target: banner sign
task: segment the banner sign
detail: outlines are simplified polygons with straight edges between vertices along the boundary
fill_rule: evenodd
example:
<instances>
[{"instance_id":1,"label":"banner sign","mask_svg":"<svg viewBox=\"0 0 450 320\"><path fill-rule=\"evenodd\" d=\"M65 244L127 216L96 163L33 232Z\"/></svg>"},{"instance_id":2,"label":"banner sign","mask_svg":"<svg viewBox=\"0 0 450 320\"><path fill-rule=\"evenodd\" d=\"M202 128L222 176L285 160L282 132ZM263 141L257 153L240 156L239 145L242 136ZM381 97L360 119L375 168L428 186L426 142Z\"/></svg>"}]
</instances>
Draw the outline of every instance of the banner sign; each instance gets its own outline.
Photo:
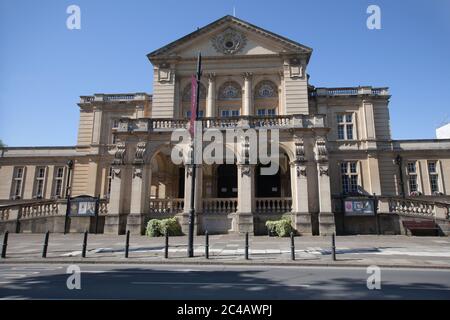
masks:
<instances>
[{"instance_id":1,"label":"banner sign","mask_svg":"<svg viewBox=\"0 0 450 320\"><path fill-rule=\"evenodd\" d=\"M375 214L374 207L374 203L373 199L347 199L345 200L344 201L344 211L346 216L371 216Z\"/></svg>"},{"instance_id":2,"label":"banner sign","mask_svg":"<svg viewBox=\"0 0 450 320\"><path fill-rule=\"evenodd\" d=\"M98 205L97 207L98 200L96 197L82 196L74 198L70 198L70 208L69 215L72 216L96 216L98 212Z\"/></svg>"}]
</instances>

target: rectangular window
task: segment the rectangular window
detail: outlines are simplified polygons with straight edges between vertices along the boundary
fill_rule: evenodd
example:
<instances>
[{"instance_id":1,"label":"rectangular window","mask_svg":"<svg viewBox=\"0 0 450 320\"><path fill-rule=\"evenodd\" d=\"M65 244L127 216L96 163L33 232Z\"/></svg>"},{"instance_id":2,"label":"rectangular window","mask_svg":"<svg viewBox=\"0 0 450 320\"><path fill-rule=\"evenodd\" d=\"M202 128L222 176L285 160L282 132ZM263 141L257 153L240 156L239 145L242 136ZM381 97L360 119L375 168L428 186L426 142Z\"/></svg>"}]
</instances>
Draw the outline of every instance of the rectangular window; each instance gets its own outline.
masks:
<instances>
[{"instance_id":1,"label":"rectangular window","mask_svg":"<svg viewBox=\"0 0 450 320\"><path fill-rule=\"evenodd\" d=\"M11 198L14 199L21 199L22 195L23 187L24 167L15 167L14 169L13 176L12 187L13 185Z\"/></svg>"},{"instance_id":2,"label":"rectangular window","mask_svg":"<svg viewBox=\"0 0 450 320\"><path fill-rule=\"evenodd\" d=\"M429 161L428 164L428 170L430 182L430 187L432 195L434 193L440 192L439 191L439 182L438 178L439 178L437 170L437 162L435 161Z\"/></svg>"},{"instance_id":3,"label":"rectangular window","mask_svg":"<svg viewBox=\"0 0 450 320\"><path fill-rule=\"evenodd\" d=\"M348 113L344 114L337 114L337 135L339 140L353 140L354 138L354 125L353 120L354 118L352 113Z\"/></svg>"},{"instance_id":4,"label":"rectangular window","mask_svg":"<svg viewBox=\"0 0 450 320\"><path fill-rule=\"evenodd\" d=\"M338 125L338 139L340 140L344 140L345 138L344 130L345 126L343 125Z\"/></svg>"},{"instance_id":5,"label":"rectangular window","mask_svg":"<svg viewBox=\"0 0 450 320\"><path fill-rule=\"evenodd\" d=\"M230 115L230 110L222 110L221 112L221 116L224 117L230 117L231 113Z\"/></svg>"},{"instance_id":6,"label":"rectangular window","mask_svg":"<svg viewBox=\"0 0 450 320\"><path fill-rule=\"evenodd\" d=\"M408 180L410 192L416 192L418 191L417 180L417 175L411 175Z\"/></svg>"},{"instance_id":7,"label":"rectangular window","mask_svg":"<svg viewBox=\"0 0 450 320\"><path fill-rule=\"evenodd\" d=\"M267 109L267 114L270 116L275 116L276 114L275 109Z\"/></svg>"},{"instance_id":8,"label":"rectangular window","mask_svg":"<svg viewBox=\"0 0 450 320\"><path fill-rule=\"evenodd\" d=\"M408 181L409 191L410 193L417 192L418 192L418 182L417 171L416 162L414 161L409 161L411 162L407 162L407 169Z\"/></svg>"},{"instance_id":9,"label":"rectangular window","mask_svg":"<svg viewBox=\"0 0 450 320\"><path fill-rule=\"evenodd\" d=\"M257 115L260 116L265 116L266 114L266 109L258 109L257 111Z\"/></svg>"},{"instance_id":10,"label":"rectangular window","mask_svg":"<svg viewBox=\"0 0 450 320\"><path fill-rule=\"evenodd\" d=\"M240 114L239 110L232 110L231 112L233 117L236 117L240 115Z\"/></svg>"},{"instance_id":11,"label":"rectangular window","mask_svg":"<svg viewBox=\"0 0 450 320\"><path fill-rule=\"evenodd\" d=\"M187 111L186 113L186 117L189 118L191 117L191 111ZM198 112L199 116L199 117L203 117L203 110L201 110Z\"/></svg>"},{"instance_id":12,"label":"rectangular window","mask_svg":"<svg viewBox=\"0 0 450 320\"><path fill-rule=\"evenodd\" d=\"M34 198L38 198L39 199L44 197L45 176L46 174L46 167L37 167L36 170L35 180L34 193Z\"/></svg>"},{"instance_id":13,"label":"rectangular window","mask_svg":"<svg viewBox=\"0 0 450 320\"><path fill-rule=\"evenodd\" d=\"M358 169L357 162L353 161L351 162L342 162L340 166L341 170L342 186L342 190L344 194L353 193L358 193Z\"/></svg>"},{"instance_id":14,"label":"rectangular window","mask_svg":"<svg viewBox=\"0 0 450 320\"><path fill-rule=\"evenodd\" d=\"M53 197L56 198L63 198L64 175L64 167L60 166L62 167L55 167L54 179L53 186L54 184L53 193Z\"/></svg>"},{"instance_id":15,"label":"rectangular window","mask_svg":"<svg viewBox=\"0 0 450 320\"><path fill-rule=\"evenodd\" d=\"M119 125L119 120L117 119L113 119L112 122L112 129L118 129ZM115 135L112 132L111 140L112 144L116 144L117 143L117 139Z\"/></svg>"}]
</instances>

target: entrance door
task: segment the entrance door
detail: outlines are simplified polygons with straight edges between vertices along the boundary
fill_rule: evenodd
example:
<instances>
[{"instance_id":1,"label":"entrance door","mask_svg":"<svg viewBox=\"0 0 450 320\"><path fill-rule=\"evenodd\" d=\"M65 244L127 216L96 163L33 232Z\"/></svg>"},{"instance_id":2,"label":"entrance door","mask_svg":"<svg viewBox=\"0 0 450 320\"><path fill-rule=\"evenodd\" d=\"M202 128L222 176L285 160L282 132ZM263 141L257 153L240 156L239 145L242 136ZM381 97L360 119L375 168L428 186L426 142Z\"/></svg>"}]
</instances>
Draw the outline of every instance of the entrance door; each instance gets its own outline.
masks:
<instances>
[{"instance_id":1,"label":"entrance door","mask_svg":"<svg viewBox=\"0 0 450 320\"><path fill-rule=\"evenodd\" d=\"M218 198L237 198L237 166L229 164L223 164L218 166L217 171L218 178L217 179L217 188Z\"/></svg>"}]
</instances>

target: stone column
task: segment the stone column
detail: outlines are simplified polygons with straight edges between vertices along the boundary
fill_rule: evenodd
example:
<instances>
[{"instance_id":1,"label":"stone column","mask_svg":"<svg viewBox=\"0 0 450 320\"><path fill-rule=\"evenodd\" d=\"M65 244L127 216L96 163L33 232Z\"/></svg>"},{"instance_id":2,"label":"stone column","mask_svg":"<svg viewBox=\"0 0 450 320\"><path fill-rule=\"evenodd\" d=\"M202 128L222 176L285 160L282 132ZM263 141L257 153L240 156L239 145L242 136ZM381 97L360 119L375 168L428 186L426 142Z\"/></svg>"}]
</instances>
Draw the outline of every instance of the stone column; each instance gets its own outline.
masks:
<instances>
[{"instance_id":1,"label":"stone column","mask_svg":"<svg viewBox=\"0 0 450 320\"><path fill-rule=\"evenodd\" d=\"M185 165L185 183L184 204L184 208L183 213L181 217L180 223L182 228L183 233L188 234L189 226L189 213L191 205L192 172L192 165ZM202 178L203 174L201 165L197 165L196 169L195 192L194 206L195 212L195 217L194 234L198 234L199 219L201 218L202 206Z\"/></svg>"},{"instance_id":2,"label":"stone column","mask_svg":"<svg viewBox=\"0 0 450 320\"><path fill-rule=\"evenodd\" d=\"M243 74L244 80L244 87L243 106L242 115L251 115L252 111L252 74L250 73L245 73Z\"/></svg>"},{"instance_id":3,"label":"stone column","mask_svg":"<svg viewBox=\"0 0 450 320\"><path fill-rule=\"evenodd\" d=\"M311 215L309 211L308 194L308 182L307 177L306 162L295 161L291 163L291 170L292 208L292 212L294 219L295 228L300 235L312 235Z\"/></svg>"},{"instance_id":4,"label":"stone column","mask_svg":"<svg viewBox=\"0 0 450 320\"><path fill-rule=\"evenodd\" d=\"M325 139L320 137L316 141L316 156L317 164L318 180L319 210L320 208L319 217L319 229L320 235L330 235L336 232L334 214L332 211L331 200L330 180L329 175L328 153L327 152Z\"/></svg>"},{"instance_id":5,"label":"stone column","mask_svg":"<svg viewBox=\"0 0 450 320\"><path fill-rule=\"evenodd\" d=\"M211 73L212 74L208 74L208 90L207 94L206 113L206 117L214 117L216 116L215 99L215 74Z\"/></svg>"},{"instance_id":6,"label":"stone column","mask_svg":"<svg viewBox=\"0 0 450 320\"><path fill-rule=\"evenodd\" d=\"M145 234L145 220L146 215L149 211L149 187L151 184L151 175L152 173L151 166L147 164L133 166L131 189L130 214L127 217L127 229L132 234L138 235Z\"/></svg>"},{"instance_id":7,"label":"stone column","mask_svg":"<svg viewBox=\"0 0 450 320\"><path fill-rule=\"evenodd\" d=\"M238 164L238 203L237 212L235 218L233 222L233 230L238 233L243 233L247 232L254 235L253 219L253 215L255 208L255 188L254 183L255 169L255 165L243 164Z\"/></svg>"}]
</instances>

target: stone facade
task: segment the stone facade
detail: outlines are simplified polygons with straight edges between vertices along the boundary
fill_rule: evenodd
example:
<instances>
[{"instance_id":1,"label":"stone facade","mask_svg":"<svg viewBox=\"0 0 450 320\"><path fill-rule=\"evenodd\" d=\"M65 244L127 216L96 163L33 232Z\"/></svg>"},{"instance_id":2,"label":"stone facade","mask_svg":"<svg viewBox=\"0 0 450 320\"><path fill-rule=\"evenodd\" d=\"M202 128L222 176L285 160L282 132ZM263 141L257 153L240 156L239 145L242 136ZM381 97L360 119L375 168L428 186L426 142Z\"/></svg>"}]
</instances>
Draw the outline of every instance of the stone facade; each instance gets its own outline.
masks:
<instances>
[{"instance_id":1,"label":"stone facade","mask_svg":"<svg viewBox=\"0 0 450 320\"><path fill-rule=\"evenodd\" d=\"M0 205L6 206L54 201L65 198L67 194L101 196L105 204L102 226L105 233L142 233L149 218L177 216L185 232L188 227L192 166L173 164L170 157L173 147L169 137L175 129L187 128L189 123L191 75L195 73L197 52L203 55L203 74L200 92L200 115L204 129L229 130L255 128L259 134L264 129L278 129L280 136L280 169L278 174L270 179L260 175L261 166L246 163L245 142L226 143L223 149L231 151L234 158L228 165L203 164L197 167L195 207L196 213L196 232L224 233L228 232L266 234L264 222L292 212L292 223L299 234L372 233L383 224L386 233L400 233L393 202L397 196L417 201L450 202L450 140L391 140L388 104L390 96L388 89L365 86L342 88L317 88L310 84L307 69L312 49L231 16L227 16L147 55L153 66L153 93L101 94L80 97L80 114L77 144L73 147L25 147L0 149ZM343 216L341 202L346 196L367 196L377 195L380 200L380 209L388 216L380 218ZM432 210L436 215L439 210L443 220L448 219L448 212L440 211L437 204ZM4 209L0 218L8 221L12 209ZM69 176L68 159L75 162ZM36 232L44 231L45 227L39 227Z\"/></svg>"}]
</instances>

